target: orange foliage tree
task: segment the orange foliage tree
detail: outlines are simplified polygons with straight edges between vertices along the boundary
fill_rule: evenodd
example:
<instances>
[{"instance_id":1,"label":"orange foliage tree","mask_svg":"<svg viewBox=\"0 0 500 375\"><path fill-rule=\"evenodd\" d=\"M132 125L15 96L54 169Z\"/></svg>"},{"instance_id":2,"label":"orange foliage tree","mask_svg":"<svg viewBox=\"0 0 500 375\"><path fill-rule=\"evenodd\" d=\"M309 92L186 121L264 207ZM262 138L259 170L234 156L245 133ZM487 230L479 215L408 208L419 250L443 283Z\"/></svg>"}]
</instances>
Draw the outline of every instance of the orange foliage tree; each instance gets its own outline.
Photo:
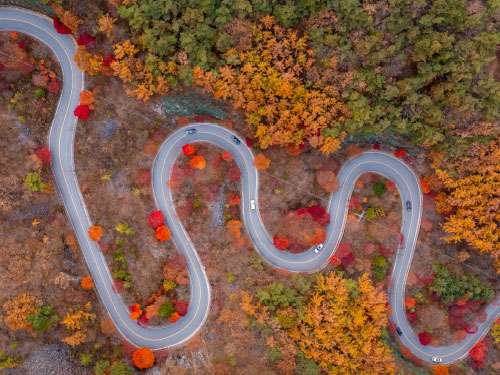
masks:
<instances>
[{"instance_id":1,"label":"orange foliage tree","mask_svg":"<svg viewBox=\"0 0 500 375\"><path fill-rule=\"evenodd\" d=\"M279 26L273 16L268 15L263 17L257 27L253 27L253 45L251 49L238 53L241 64L236 71L230 64L219 68L219 77L198 67L194 67L194 81L216 97L230 99L234 107L245 110L247 123L254 128L260 147L264 149L272 145L286 146L290 144L297 146L307 141L314 147L327 154L339 149L343 135L340 127L348 111L345 105L338 99L340 95L337 88L330 85L314 84L312 88L306 88L306 73L314 63L314 53L307 45L307 36L298 36L297 31ZM236 53L235 49L229 49L228 55Z\"/></svg>"},{"instance_id":2,"label":"orange foliage tree","mask_svg":"<svg viewBox=\"0 0 500 375\"><path fill-rule=\"evenodd\" d=\"M80 282L81 286L84 290L91 290L94 286L93 280L92 276L89 275L89 276L82 278Z\"/></svg>"},{"instance_id":3,"label":"orange foliage tree","mask_svg":"<svg viewBox=\"0 0 500 375\"><path fill-rule=\"evenodd\" d=\"M80 105L84 105L88 107L91 110L95 109L95 105L94 103L95 99L93 94L89 91L82 91L81 93L80 91L79 101Z\"/></svg>"},{"instance_id":4,"label":"orange foliage tree","mask_svg":"<svg viewBox=\"0 0 500 375\"><path fill-rule=\"evenodd\" d=\"M100 226L92 225L88 231L89 237L91 240L96 242L99 241L103 234L103 231L101 227Z\"/></svg>"},{"instance_id":5,"label":"orange foliage tree","mask_svg":"<svg viewBox=\"0 0 500 375\"><path fill-rule=\"evenodd\" d=\"M434 368L434 375L448 375L449 373L448 368L446 366L442 365L436 365Z\"/></svg>"},{"instance_id":6,"label":"orange foliage tree","mask_svg":"<svg viewBox=\"0 0 500 375\"><path fill-rule=\"evenodd\" d=\"M155 236L158 241L163 242L168 240L171 238L171 234L170 229L165 225L163 225L156 228Z\"/></svg>"},{"instance_id":7,"label":"orange foliage tree","mask_svg":"<svg viewBox=\"0 0 500 375\"><path fill-rule=\"evenodd\" d=\"M406 297L405 304L406 308L411 309L415 307L415 299L413 298L408 297L407 299Z\"/></svg>"},{"instance_id":8,"label":"orange foliage tree","mask_svg":"<svg viewBox=\"0 0 500 375\"><path fill-rule=\"evenodd\" d=\"M129 307L131 312L129 315L130 319L135 320L136 320L141 316L143 312L138 303L137 303Z\"/></svg>"},{"instance_id":9,"label":"orange foliage tree","mask_svg":"<svg viewBox=\"0 0 500 375\"><path fill-rule=\"evenodd\" d=\"M206 161L204 157L202 156L196 155L190 160L189 165L192 167L196 169L204 169L206 165Z\"/></svg>"},{"instance_id":10,"label":"orange foliage tree","mask_svg":"<svg viewBox=\"0 0 500 375\"><path fill-rule=\"evenodd\" d=\"M257 169L261 170L265 170L269 167L270 163L270 160L261 153L260 153L255 157L254 161L254 165Z\"/></svg>"},{"instance_id":11,"label":"orange foliage tree","mask_svg":"<svg viewBox=\"0 0 500 375\"><path fill-rule=\"evenodd\" d=\"M152 367L154 363L155 359L154 353L149 349L147 348L141 348L136 350L133 354L132 359L134 366L140 369L144 369Z\"/></svg>"},{"instance_id":12,"label":"orange foliage tree","mask_svg":"<svg viewBox=\"0 0 500 375\"><path fill-rule=\"evenodd\" d=\"M233 160L233 156L230 151L224 150L221 155L223 160L230 162Z\"/></svg>"}]
</instances>

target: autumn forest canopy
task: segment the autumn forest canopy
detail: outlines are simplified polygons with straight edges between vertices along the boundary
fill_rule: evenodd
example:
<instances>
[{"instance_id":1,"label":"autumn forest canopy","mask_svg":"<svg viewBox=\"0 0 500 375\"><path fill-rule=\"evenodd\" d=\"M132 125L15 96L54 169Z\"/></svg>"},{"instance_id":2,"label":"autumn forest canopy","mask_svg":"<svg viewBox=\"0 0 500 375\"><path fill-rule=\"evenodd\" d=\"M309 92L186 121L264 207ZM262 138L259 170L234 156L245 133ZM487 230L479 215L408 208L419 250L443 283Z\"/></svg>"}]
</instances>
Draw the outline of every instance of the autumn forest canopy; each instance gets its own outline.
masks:
<instances>
[{"instance_id":1,"label":"autumn forest canopy","mask_svg":"<svg viewBox=\"0 0 500 375\"><path fill-rule=\"evenodd\" d=\"M376 135L382 142L385 137L395 136L431 158L434 172L425 177L426 188L435 193L437 206L448 219L443 229L448 233L447 241L464 241L497 260L500 254L498 185L500 181L498 156L500 105L500 62L498 48L500 41L500 0L470 2L463 0L396 0L372 2L357 0L293 0L289 1L267 0L110 0L109 13L103 14L99 7L82 9L75 5L73 10L55 6L59 18L80 41L75 59L79 67L92 75L118 76L123 82L127 94L143 100L195 86L242 111L255 145L265 149L274 145L296 149L308 147L317 149L327 155L341 148L343 142L349 135ZM86 30L100 30L91 37ZM500 271L500 260L495 265Z\"/></svg>"}]
</instances>

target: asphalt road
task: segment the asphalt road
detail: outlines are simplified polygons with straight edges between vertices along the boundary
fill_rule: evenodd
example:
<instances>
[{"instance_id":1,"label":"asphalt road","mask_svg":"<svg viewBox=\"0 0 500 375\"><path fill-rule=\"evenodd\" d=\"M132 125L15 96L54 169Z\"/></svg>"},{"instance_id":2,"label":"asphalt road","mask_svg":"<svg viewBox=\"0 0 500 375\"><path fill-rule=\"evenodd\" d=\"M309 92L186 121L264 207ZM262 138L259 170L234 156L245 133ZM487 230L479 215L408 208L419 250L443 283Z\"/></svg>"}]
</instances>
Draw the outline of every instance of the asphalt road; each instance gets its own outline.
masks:
<instances>
[{"instance_id":1,"label":"asphalt road","mask_svg":"<svg viewBox=\"0 0 500 375\"><path fill-rule=\"evenodd\" d=\"M92 224L80 191L75 171L73 155L73 142L77 122L72 110L78 105L79 95L84 86L84 76L77 68L72 58L76 51L75 41L71 36L57 34L50 19L33 12L14 8L0 8L0 30L16 30L30 35L45 43L55 54L60 63L64 78L60 100L49 134L48 142L52 157L52 169L68 215L104 306L121 334L136 346L157 349L173 346L189 339L203 324L208 314L210 302L210 284L200 259L187 233L175 213L171 194L166 184L176 157L184 144L198 141L211 142L231 152L242 172L241 208L245 225L257 251L266 261L274 266L296 272L310 272L322 269L335 250L342 236L347 210L346 206L356 180L362 173L373 172L381 174L395 182L403 202L411 201L413 210L407 211L404 202L402 208L403 218L401 232L404 236L404 241L393 269L393 286L389 291L389 300L393 308L392 320L402 329L401 341L417 356L428 362L432 356L440 356L445 364L466 356L475 343L485 334L500 312L498 304L491 304L487 309L487 320L479 326L477 333L454 345L446 347L422 346L406 320L404 302L404 292L406 279L413 255L420 224L422 205L422 195L417 177L408 166L393 156L380 152L367 152L348 161L339 172L338 179L341 187L339 191L332 195L329 206L332 222L327 228L327 239L322 250L317 255L312 249L301 254L291 254L278 251L273 245L259 215L259 210L250 210L250 200L255 200L258 208L258 174L253 165L253 153L242 141L238 146L231 138L233 133L214 124L198 123L176 131L162 145L155 159L152 171L153 192L158 207L164 213L166 224L171 230L173 239L180 252L186 256L191 282L191 299L187 315L174 324L164 328L143 328L129 318L129 311L120 298L112 289L112 279L104 258L94 242L90 241L87 233ZM189 127L198 131L190 136L184 131Z\"/></svg>"}]
</instances>

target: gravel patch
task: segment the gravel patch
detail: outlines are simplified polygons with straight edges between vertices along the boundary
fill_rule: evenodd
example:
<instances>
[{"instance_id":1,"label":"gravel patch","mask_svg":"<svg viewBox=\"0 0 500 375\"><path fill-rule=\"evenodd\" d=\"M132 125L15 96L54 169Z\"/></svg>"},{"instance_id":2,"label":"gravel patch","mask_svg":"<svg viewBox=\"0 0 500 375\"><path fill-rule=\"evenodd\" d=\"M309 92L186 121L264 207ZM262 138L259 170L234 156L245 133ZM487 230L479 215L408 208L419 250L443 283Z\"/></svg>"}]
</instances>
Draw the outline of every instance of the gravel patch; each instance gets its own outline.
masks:
<instances>
[{"instance_id":1,"label":"gravel patch","mask_svg":"<svg viewBox=\"0 0 500 375\"><path fill-rule=\"evenodd\" d=\"M74 360L73 360L64 344L53 344L51 345L46 345L34 351L19 367L6 370L5 375L87 375L91 375L91 370L82 366Z\"/></svg>"},{"instance_id":2,"label":"gravel patch","mask_svg":"<svg viewBox=\"0 0 500 375\"><path fill-rule=\"evenodd\" d=\"M210 202L210 207L213 225L215 227L220 227L224 225L224 214L225 194L224 196L225 190L225 183L223 183L218 192L216 198L213 202Z\"/></svg>"},{"instance_id":3,"label":"gravel patch","mask_svg":"<svg viewBox=\"0 0 500 375\"><path fill-rule=\"evenodd\" d=\"M109 118L106 122L104 126L99 129L99 134L100 132L101 137L107 141L112 140L110 139L115 135L117 130L119 129L119 125L116 119L114 118Z\"/></svg>"}]
</instances>

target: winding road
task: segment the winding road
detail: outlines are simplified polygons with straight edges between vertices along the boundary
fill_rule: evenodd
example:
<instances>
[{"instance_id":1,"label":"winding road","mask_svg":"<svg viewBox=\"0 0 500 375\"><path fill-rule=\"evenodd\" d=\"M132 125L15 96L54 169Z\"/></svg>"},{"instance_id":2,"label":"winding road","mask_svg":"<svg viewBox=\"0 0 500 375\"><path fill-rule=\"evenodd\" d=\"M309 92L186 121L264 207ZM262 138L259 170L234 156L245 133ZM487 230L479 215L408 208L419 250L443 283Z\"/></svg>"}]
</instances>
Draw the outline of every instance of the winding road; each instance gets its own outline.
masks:
<instances>
[{"instance_id":1,"label":"winding road","mask_svg":"<svg viewBox=\"0 0 500 375\"><path fill-rule=\"evenodd\" d=\"M348 161L337 175L341 190L332 195L328 209L332 219L327 229L327 237L323 249L317 254L312 249L301 254L284 253L275 248L263 224L258 211L250 209L250 200L255 200L258 208L258 174L253 165L253 153L243 142L236 144L231 137L237 135L214 124L198 123L176 131L163 143L155 159L152 169L153 191L157 206L164 213L166 225L171 229L173 239L180 252L185 255L191 282L191 299L187 315L171 326L159 328L144 328L129 318L129 311L120 298L112 289L113 282L104 257L94 242L90 241L87 234L92 223L79 188L74 165L73 144L77 121L72 112L78 104L80 91L84 89L84 75L77 68L72 58L76 51L75 40L70 36L57 34L52 25L52 20L40 14L20 8L0 8L0 30L14 30L28 34L46 44L53 52L61 65L64 80L60 99L48 138L48 142L52 157L52 169L68 215L101 299L116 327L126 339L138 347L161 349L184 342L197 332L207 318L210 302L210 284L200 259L186 231L176 215L170 190L166 186L173 164L183 145L197 141L210 142L231 152L242 173L241 190L241 209L245 225L257 251L271 265L295 272L316 271L326 266L329 258L334 252L342 236L347 215L347 204L356 180L364 172L376 172L395 182L403 203L402 212L403 216L401 232L405 238L393 268L393 286L389 291L389 303L394 307L391 319L402 331L401 342L423 361L430 361L433 356L440 357L443 363L449 363L466 356L471 348L487 333L490 326L500 314L499 302L490 304L487 309L487 319L478 328L478 332L451 346L441 347L422 346L406 319L404 303L405 283L415 249L422 212L422 195L418 179L410 168L397 158L382 152L367 152ZM186 134L186 128L196 129L196 134ZM412 210L406 210L405 201L411 201Z\"/></svg>"}]
</instances>

